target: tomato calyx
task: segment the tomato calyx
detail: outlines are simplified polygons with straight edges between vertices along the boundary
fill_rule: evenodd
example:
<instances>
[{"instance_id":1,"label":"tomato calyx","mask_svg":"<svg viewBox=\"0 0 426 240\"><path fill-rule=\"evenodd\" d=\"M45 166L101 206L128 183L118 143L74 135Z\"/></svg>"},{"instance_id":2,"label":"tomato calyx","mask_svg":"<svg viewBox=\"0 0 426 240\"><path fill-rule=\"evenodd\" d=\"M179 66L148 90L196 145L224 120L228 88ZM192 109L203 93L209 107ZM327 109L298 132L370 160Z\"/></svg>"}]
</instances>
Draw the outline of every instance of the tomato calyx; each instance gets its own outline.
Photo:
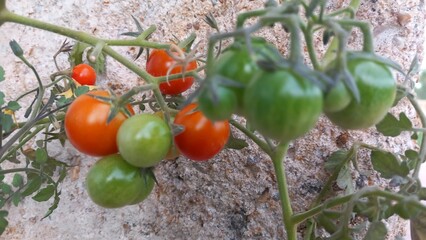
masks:
<instances>
[{"instance_id":1,"label":"tomato calyx","mask_svg":"<svg viewBox=\"0 0 426 240\"><path fill-rule=\"evenodd\" d=\"M112 91L110 90L106 90L109 92L110 96L108 97L104 96L94 95L89 92L87 95L93 98L102 102L107 103L111 105L111 110L106 123L110 123L115 116L121 112L122 113L127 117L129 117L133 115L130 111L127 106L130 103L125 98L119 97Z\"/></svg>"}]
</instances>

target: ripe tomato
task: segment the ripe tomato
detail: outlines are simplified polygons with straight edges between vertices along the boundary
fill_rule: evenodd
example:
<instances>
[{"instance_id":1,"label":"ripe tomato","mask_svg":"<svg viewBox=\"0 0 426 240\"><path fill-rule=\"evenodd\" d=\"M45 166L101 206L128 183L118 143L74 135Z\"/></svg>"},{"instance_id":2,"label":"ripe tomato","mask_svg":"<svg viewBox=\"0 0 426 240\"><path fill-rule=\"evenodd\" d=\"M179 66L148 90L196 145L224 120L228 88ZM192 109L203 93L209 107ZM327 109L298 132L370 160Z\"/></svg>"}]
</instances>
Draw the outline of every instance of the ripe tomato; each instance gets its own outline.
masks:
<instances>
[{"instance_id":1,"label":"ripe tomato","mask_svg":"<svg viewBox=\"0 0 426 240\"><path fill-rule=\"evenodd\" d=\"M114 154L102 158L95 163L88 172L86 179L86 185L88 193L93 202L105 208L117 208L139 203L145 199L151 192L154 186L154 182L153 175L127 163L119 154Z\"/></svg>"},{"instance_id":2,"label":"ripe tomato","mask_svg":"<svg viewBox=\"0 0 426 240\"><path fill-rule=\"evenodd\" d=\"M208 118L213 121L221 121L229 119L236 110L237 108L237 98L235 93L229 88L223 86L219 86L214 90L217 95L214 95L213 89L204 89L201 93L198 100L199 107L203 114Z\"/></svg>"},{"instance_id":3,"label":"ripe tomato","mask_svg":"<svg viewBox=\"0 0 426 240\"><path fill-rule=\"evenodd\" d=\"M104 156L118 152L116 140L117 133L120 126L127 118L122 112L118 113L112 121L107 125L107 121L111 108L110 104L96 99L88 95L103 96L108 98L109 94L107 91L99 90L95 90L80 96L75 99L68 109L65 116L65 131L69 141L76 149L85 154L93 156ZM129 104L127 109L133 114L134 114L133 110Z\"/></svg>"},{"instance_id":4,"label":"ripe tomato","mask_svg":"<svg viewBox=\"0 0 426 240\"><path fill-rule=\"evenodd\" d=\"M126 161L132 165L139 167L151 167L155 165L165 158L171 146L172 140L172 134L166 122L158 116L152 114L144 113L142 114L133 116L127 119L120 127L117 136L117 142L120 153Z\"/></svg>"},{"instance_id":5,"label":"ripe tomato","mask_svg":"<svg viewBox=\"0 0 426 240\"><path fill-rule=\"evenodd\" d=\"M230 133L230 127L228 121L222 121L212 122L197 109L197 104L193 103L183 108L175 117L174 124L182 126L184 128L182 132L177 134L174 138L175 145L184 156L190 159L198 161L204 161L213 157L223 149L228 140Z\"/></svg>"},{"instance_id":6,"label":"ripe tomato","mask_svg":"<svg viewBox=\"0 0 426 240\"><path fill-rule=\"evenodd\" d=\"M243 85L242 87L228 87L236 94L237 100L237 107L236 112L243 115L243 103L245 87L249 84L255 74L261 70L257 63L258 60L263 60L267 59L272 60L279 60L281 56L275 46L267 42L262 38L252 38L252 54L249 50L244 40L238 40L228 48L219 57L214 64L214 70L212 75L218 75L237 82ZM212 77L211 75L206 77Z\"/></svg>"},{"instance_id":7,"label":"ripe tomato","mask_svg":"<svg viewBox=\"0 0 426 240\"><path fill-rule=\"evenodd\" d=\"M291 70L280 69L273 71L263 71L247 86L245 94L245 109L247 120L257 131L266 136L279 141L290 141L308 132L315 124L322 111L322 92L318 87Z\"/></svg>"},{"instance_id":8,"label":"ripe tomato","mask_svg":"<svg viewBox=\"0 0 426 240\"><path fill-rule=\"evenodd\" d=\"M84 64L79 64L74 67L72 71L72 78L80 84L83 85L95 85L96 81L96 72L90 65Z\"/></svg>"},{"instance_id":9,"label":"ripe tomato","mask_svg":"<svg viewBox=\"0 0 426 240\"><path fill-rule=\"evenodd\" d=\"M176 61L171 57L168 54L165 50L153 50L150 54L146 66L146 71L150 74L157 77L162 76L166 76L169 70ZM161 93L164 94L175 95L184 92L192 86L194 79L193 77L186 77L184 78L174 79L167 82L163 82L159 85ZM168 74L178 74L183 72L183 66L175 66ZM185 71L190 71L196 69L197 65L196 61L192 61L186 66Z\"/></svg>"},{"instance_id":10,"label":"ripe tomato","mask_svg":"<svg viewBox=\"0 0 426 240\"><path fill-rule=\"evenodd\" d=\"M389 69L383 64L369 60L357 58L348 60L348 64L349 72L353 75L360 94L360 102L357 102L353 99L347 107L340 111L334 112L326 112L327 117L335 124L346 129L361 129L370 127L381 121L393 104L396 93L396 83Z\"/></svg>"}]
</instances>

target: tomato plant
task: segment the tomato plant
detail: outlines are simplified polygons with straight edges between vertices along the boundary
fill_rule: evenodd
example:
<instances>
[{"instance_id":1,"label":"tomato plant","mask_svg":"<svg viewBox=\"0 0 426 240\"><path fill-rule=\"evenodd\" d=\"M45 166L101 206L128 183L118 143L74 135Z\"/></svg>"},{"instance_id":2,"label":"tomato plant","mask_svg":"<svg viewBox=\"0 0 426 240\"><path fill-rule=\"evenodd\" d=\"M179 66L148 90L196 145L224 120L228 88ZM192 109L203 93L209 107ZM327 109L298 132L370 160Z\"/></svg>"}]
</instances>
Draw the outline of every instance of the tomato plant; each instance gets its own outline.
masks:
<instances>
[{"instance_id":1,"label":"tomato plant","mask_svg":"<svg viewBox=\"0 0 426 240\"><path fill-rule=\"evenodd\" d=\"M247 119L252 126L261 133L268 137L286 142L290 141L301 136L310 130L315 124L322 111L322 91L308 80L290 70L281 69L273 71L262 71L248 86L245 93L245 110Z\"/></svg>"},{"instance_id":2,"label":"tomato plant","mask_svg":"<svg viewBox=\"0 0 426 240\"><path fill-rule=\"evenodd\" d=\"M178 74L184 71L190 71L196 69L197 65L196 61L192 61L187 64L185 68L181 65L176 65L176 61L164 50L153 50L150 54L146 66L146 71L152 75L157 77L162 76L166 76L169 74ZM194 81L194 77L185 77L183 78L175 79L160 83L160 91L164 94L174 95L179 94L185 91L191 87Z\"/></svg>"},{"instance_id":3,"label":"tomato plant","mask_svg":"<svg viewBox=\"0 0 426 240\"><path fill-rule=\"evenodd\" d=\"M172 140L172 134L166 122L156 115L145 113L129 117L120 127L117 136L117 142L119 151L125 160L131 164L138 167L151 167L155 165L165 158L171 146Z\"/></svg>"},{"instance_id":4,"label":"tomato plant","mask_svg":"<svg viewBox=\"0 0 426 240\"><path fill-rule=\"evenodd\" d=\"M175 117L174 124L183 127L183 131L174 136L174 141L181 154L190 159L198 161L204 161L213 157L223 149L228 140L230 133L230 127L228 121L219 121L213 122L208 119L202 112L197 109L197 104L191 103L182 109Z\"/></svg>"},{"instance_id":5,"label":"tomato plant","mask_svg":"<svg viewBox=\"0 0 426 240\"><path fill-rule=\"evenodd\" d=\"M348 66L350 73L354 76L356 84L360 93L360 102L352 100L349 105L340 111L334 112L326 112L327 117L335 124L346 129L359 129L371 127L383 119L392 105L394 101L396 93L396 83L389 69L383 64L370 60L358 58L353 58L348 60Z\"/></svg>"},{"instance_id":6,"label":"tomato plant","mask_svg":"<svg viewBox=\"0 0 426 240\"><path fill-rule=\"evenodd\" d=\"M154 186L154 182L153 175L127 163L120 155L114 154L102 158L95 163L90 169L86 177L86 184L88 193L93 202L100 206L107 208L117 208L139 203L145 199L151 192Z\"/></svg>"},{"instance_id":7,"label":"tomato plant","mask_svg":"<svg viewBox=\"0 0 426 240\"><path fill-rule=\"evenodd\" d=\"M100 90L96 90L77 97L69 107L66 113L64 121L65 131L69 141L77 150L85 154L93 156L104 156L118 152L116 138L118 130L121 125L127 118L124 113L120 112L113 118L111 122L107 123L108 117L112 108L110 104L94 98L90 95L104 97L108 97L111 95L106 91ZM134 113L130 105L126 108L133 114Z\"/></svg>"},{"instance_id":8,"label":"tomato plant","mask_svg":"<svg viewBox=\"0 0 426 240\"><path fill-rule=\"evenodd\" d=\"M323 105L324 112L336 112L341 110L348 106L351 101L351 97L350 93L342 81L338 81L329 91L324 94L324 107Z\"/></svg>"},{"instance_id":9,"label":"tomato plant","mask_svg":"<svg viewBox=\"0 0 426 240\"><path fill-rule=\"evenodd\" d=\"M83 85L95 85L96 83L96 76L97 76L96 72L90 65L86 64L77 64L72 70L72 78L80 84Z\"/></svg>"}]
</instances>

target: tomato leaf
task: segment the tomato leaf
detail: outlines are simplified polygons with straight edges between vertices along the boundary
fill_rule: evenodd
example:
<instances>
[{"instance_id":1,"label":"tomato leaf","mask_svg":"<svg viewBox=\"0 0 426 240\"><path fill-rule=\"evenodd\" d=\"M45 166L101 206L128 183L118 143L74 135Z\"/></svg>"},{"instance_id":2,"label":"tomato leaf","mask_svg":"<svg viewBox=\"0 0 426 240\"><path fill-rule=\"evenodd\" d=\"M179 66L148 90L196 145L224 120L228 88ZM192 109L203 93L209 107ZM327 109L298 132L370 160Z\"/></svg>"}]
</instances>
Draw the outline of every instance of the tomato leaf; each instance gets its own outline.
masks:
<instances>
[{"instance_id":1,"label":"tomato leaf","mask_svg":"<svg viewBox=\"0 0 426 240\"><path fill-rule=\"evenodd\" d=\"M31 179L27 186L21 194L25 197L26 196L28 196L32 194L36 191L40 189L42 182L42 178L39 176L34 177L36 178Z\"/></svg>"},{"instance_id":2,"label":"tomato leaf","mask_svg":"<svg viewBox=\"0 0 426 240\"><path fill-rule=\"evenodd\" d=\"M69 56L69 61L70 61L72 66L75 66L79 64L83 63L83 55L85 51L90 45L80 42L76 42L78 43L75 43Z\"/></svg>"},{"instance_id":3,"label":"tomato leaf","mask_svg":"<svg viewBox=\"0 0 426 240\"><path fill-rule=\"evenodd\" d=\"M51 206L43 217L42 219L43 219L47 217L53 213L53 212L58 206L60 200L59 195L62 193L55 191L54 192L54 201Z\"/></svg>"},{"instance_id":4,"label":"tomato leaf","mask_svg":"<svg viewBox=\"0 0 426 240\"><path fill-rule=\"evenodd\" d=\"M410 120L405 114L406 113L400 113L399 118L399 120L394 116L392 114L388 113L384 119L376 125L376 129L385 136L388 136L395 137L399 135L404 131L408 131L412 129L412 124Z\"/></svg>"},{"instance_id":5,"label":"tomato leaf","mask_svg":"<svg viewBox=\"0 0 426 240\"><path fill-rule=\"evenodd\" d=\"M11 193L12 193L12 187L6 183L2 182L1 184L0 182L0 189L2 193L2 194L7 195Z\"/></svg>"},{"instance_id":6,"label":"tomato leaf","mask_svg":"<svg viewBox=\"0 0 426 240\"><path fill-rule=\"evenodd\" d=\"M5 79L4 75L5 77L5 71L3 67L1 65L0 67L0 82L4 81Z\"/></svg>"},{"instance_id":7,"label":"tomato leaf","mask_svg":"<svg viewBox=\"0 0 426 240\"><path fill-rule=\"evenodd\" d=\"M88 86L80 86L76 88L74 92L75 96L77 97L86 93L90 90Z\"/></svg>"},{"instance_id":8,"label":"tomato leaf","mask_svg":"<svg viewBox=\"0 0 426 240\"><path fill-rule=\"evenodd\" d=\"M35 153L36 154L35 157L36 155L35 161L40 164L43 163L47 162L48 158L48 154L46 150L47 149L42 148L38 148Z\"/></svg>"},{"instance_id":9,"label":"tomato leaf","mask_svg":"<svg viewBox=\"0 0 426 240\"><path fill-rule=\"evenodd\" d=\"M21 193L17 192L15 192L12 197L12 199L11 199L13 204L15 207L18 206L22 199L22 197Z\"/></svg>"},{"instance_id":10,"label":"tomato leaf","mask_svg":"<svg viewBox=\"0 0 426 240\"><path fill-rule=\"evenodd\" d=\"M10 101L9 103L8 101L7 108L13 111L16 111L20 109L21 107L19 103L15 101Z\"/></svg>"},{"instance_id":11,"label":"tomato leaf","mask_svg":"<svg viewBox=\"0 0 426 240\"><path fill-rule=\"evenodd\" d=\"M395 175L403 177L407 176L409 172L409 167L405 164L401 164L401 163L396 156L389 152L381 151L377 151L375 150L371 152L371 159L374 170L375 170L380 173L382 178L390 179Z\"/></svg>"},{"instance_id":12,"label":"tomato leaf","mask_svg":"<svg viewBox=\"0 0 426 240\"><path fill-rule=\"evenodd\" d=\"M0 112L0 116L1 120L2 129L4 132L8 132L11 131L12 127L14 123L11 115L7 114L5 114L2 112Z\"/></svg>"},{"instance_id":13,"label":"tomato leaf","mask_svg":"<svg viewBox=\"0 0 426 240\"><path fill-rule=\"evenodd\" d=\"M339 187L339 188L344 189L346 194L350 194L354 192L355 190L353 185L353 181L350 168L347 164L340 169L336 182Z\"/></svg>"},{"instance_id":14,"label":"tomato leaf","mask_svg":"<svg viewBox=\"0 0 426 240\"><path fill-rule=\"evenodd\" d=\"M0 236L3 232L4 233L5 230L8 225L8 222L6 218L8 214L8 212L4 210L1 210L0 213Z\"/></svg>"},{"instance_id":15,"label":"tomato leaf","mask_svg":"<svg viewBox=\"0 0 426 240\"><path fill-rule=\"evenodd\" d=\"M22 175L21 175L17 173L17 174L14 175L12 182L12 186L17 187L15 188L22 186L23 184L23 179Z\"/></svg>"},{"instance_id":16,"label":"tomato leaf","mask_svg":"<svg viewBox=\"0 0 426 240\"><path fill-rule=\"evenodd\" d=\"M42 189L34 196L31 198L38 202L41 202L49 200L54 194L55 190L55 186L53 185L48 185L48 186Z\"/></svg>"},{"instance_id":17,"label":"tomato leaf","mask_svg":"<svg viewBox=\"0 0 426 240\"><path fill-rule=\"evenodd\" d=\"M374 222L370 223L369 228L365 237L364 240L377 240L386 239L387 229L384 223L379 221Z\"/></svg>"},{"instance_id":18,"label":"tomato leaf","mask_svg":"<svg viewBox=\"0 0 426 240\"><path fill-rule=\"evenodd\" d=\"M332 172L334 172L336 169L341 168L342 164L343 164L346 162L348 155L348 151L344 150L340 150L333 152L328 158L325 163L324 167L327 171Z\"/></svg>"},{"instance_id":19,"label":"tomato leaf","mask_svg":"<svg viewBox=\"0 0 426 240\"><path fill-rule=\"evenodd\" d=\"M225 144L225 148L232 149L240 150L244 148L248 147L248 143L243 139L240 139L236 138L231 134L226 145Z\"/></svg>"}]
</instances>

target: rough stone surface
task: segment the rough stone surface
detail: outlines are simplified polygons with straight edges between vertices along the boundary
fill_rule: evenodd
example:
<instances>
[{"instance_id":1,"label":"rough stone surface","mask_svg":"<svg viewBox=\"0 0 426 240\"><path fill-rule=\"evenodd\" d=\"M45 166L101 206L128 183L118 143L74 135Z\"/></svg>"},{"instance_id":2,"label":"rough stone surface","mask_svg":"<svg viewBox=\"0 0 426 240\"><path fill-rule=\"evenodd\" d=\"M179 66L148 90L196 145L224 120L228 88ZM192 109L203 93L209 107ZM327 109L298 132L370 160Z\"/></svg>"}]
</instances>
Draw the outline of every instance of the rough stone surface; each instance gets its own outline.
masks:
<instances>
[{"instance_id":1,"label":"rough stone surface","mask_svg":"<svg viewBox=\"0 0 426 240\"><path fill-rule=\"evenodd\" d=\"M60 206L48 219L40 220L49 206L48 203L35 203L30 198L17 208L10 206L9 227L1 238L6 239L284 239L284 233L276 183L271 161L250 142L250 147L241 151L226 150L214 159L206 163L194 163L182 158L175 161L165 161L158 166L155 171L159 184L152 195L142 204L115 210L101 209L90 201L84 187L84 179L88 169L97 160L80 154L69 145L64 149L52 147L51 154L69 163L76 164L63 184ZM176 37L183 38L190 32L196 31L200 41L199 52L204 53L206 38L210 31L202 18L211 11L223 30L231 30L236 16L240 12L260 7L264 1L219 0L215 6L208 0L87 1L83 0L69 1L37 0L9 1L8 6L14 12L45 21L92 33L104 38L118 38L120 33L135 29L131 15L140 20L145 27L155 23L158 28L151 39L168 42ZM304 138L294 142L285 161L293 206L296 211L304 210L320 189L327 176L323 169L324 161L330 153L340 147L347 148L354 142L362 141L401 153L406 149L415 147L408 134L398 138L384 138L373 130L345 132L335 127L325 118L321 118L316 127ZM422 47L425 24L424 0L364 0L357 17L372 22L377 53L390 58L407 68L415 54L422 56ZM55 68L51 58L65 38L54 34L13 24L5 24L0 29L0 65L5 68L7 81L0 86L11 99L19 93L34 88L36 83L31 71L15 59L8 46L8 40L15 39L22 45L28 58L39 71L42 78L46 81ZM101 84L113 86L120 92L141 82L136 76L110 59L107 73L101 78ZM282 52L286 53L287 36L277 27L261 34L279 46ZM388 224L392 232L388 237L393 240L397 235L405 235L405 224L397 219L391 219ZM135 56L137 50L131 47L117 48L123 54L130 58ZM331 9L347 5L349 1L334 0L327 6ZM362 170L371 170L371 164L364 160L367 153L361 153L360 157ZM402 104L395 112L406 111L411 118L416 118L413 110ZM352 39L352 46L359 49L361 33L355 32ZM378 176L374 174L365 183L377 182ZM61 59L61 65L66 68L66 59ZM136 62L143 66L144 58ZM319 51L321 38L317 38ZM354 180L358 177L354 172Z\"/></svg>"}]
</instances>

